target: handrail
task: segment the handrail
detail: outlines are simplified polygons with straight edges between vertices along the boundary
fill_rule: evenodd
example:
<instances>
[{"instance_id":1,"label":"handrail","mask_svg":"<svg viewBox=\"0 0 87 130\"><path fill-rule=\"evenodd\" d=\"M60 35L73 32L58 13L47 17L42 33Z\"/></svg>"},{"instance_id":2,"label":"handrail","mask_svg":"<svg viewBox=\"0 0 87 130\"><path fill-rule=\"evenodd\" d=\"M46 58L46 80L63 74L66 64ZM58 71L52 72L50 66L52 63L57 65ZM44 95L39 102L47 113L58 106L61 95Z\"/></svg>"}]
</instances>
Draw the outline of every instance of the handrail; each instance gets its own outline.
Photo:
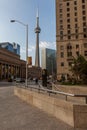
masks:
<instances>
[{"instance_id":1,"label":"handrail","mask_svg":"<svg viewBox=\"0 0 87 130\"><path fill-rule=\"evenodd\" d=\"M86 100L86 104L87 104L87 95L84 95L84 94L70 94L70 93L62 92L62 91L55 91L55 90L46 89L46 88L44 88L41 84L38 83L38 86L36 87L35 86L30 86L30 85L27 88L31 88L31 89L37 89L39 93L40 91L43 91L49 93L49 96L50 96L51 92L52 94L61 94L61 95L64 95L66 97L66 101L67 101L67 98L68 96L71 96L71 97L85 97ZM19 85L16 86L19 87ZM24 86L23 86L24 87ZM26 88L26 87L25 88Z\"/></svg>"}]
</instances>

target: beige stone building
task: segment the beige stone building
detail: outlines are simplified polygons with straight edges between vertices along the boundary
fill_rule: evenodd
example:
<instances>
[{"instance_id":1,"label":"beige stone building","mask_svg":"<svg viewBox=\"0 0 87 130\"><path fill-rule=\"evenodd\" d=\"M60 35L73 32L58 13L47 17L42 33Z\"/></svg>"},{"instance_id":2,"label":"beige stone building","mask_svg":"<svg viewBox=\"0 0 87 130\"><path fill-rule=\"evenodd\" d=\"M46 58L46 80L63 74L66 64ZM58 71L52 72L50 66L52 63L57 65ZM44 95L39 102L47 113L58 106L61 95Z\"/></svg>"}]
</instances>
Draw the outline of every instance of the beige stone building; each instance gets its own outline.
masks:
<instances>
[{"instance_id":1,"label":"beige stone building","mask_svg":"<svg viewBox=\"0 0 87 130\"><path fill-rule=\"evenodd\" d=\"M20 59L20 55L18 55L4 48L0 48L0 80L7 80L12 77L14 78L18 77L25 78L25 69L26 71L25 61Z\"/></svg>"},{"instance_id":2,"label":"beige stone building","mask_svg":"<svg viewBox=\"0 0 87 130\"><path fill-rule=\"evenodd\" d=\"M72 74L70 70L73 60L73 56L76 57L81 54L82 55L87 59L87 0L56 0L56 37L57 55L57 78L60 79L62 75L67 79L69 75L73 75Z\"/></svg>"}]
</instances>

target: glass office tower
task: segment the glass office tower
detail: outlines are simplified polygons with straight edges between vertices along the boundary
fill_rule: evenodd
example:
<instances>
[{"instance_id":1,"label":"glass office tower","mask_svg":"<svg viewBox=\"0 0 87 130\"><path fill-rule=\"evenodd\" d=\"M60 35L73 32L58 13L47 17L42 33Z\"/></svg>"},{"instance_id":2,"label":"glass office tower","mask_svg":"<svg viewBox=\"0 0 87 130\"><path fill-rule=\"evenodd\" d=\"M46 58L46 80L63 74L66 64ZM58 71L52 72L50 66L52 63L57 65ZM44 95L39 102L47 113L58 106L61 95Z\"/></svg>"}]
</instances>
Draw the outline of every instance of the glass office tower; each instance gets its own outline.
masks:
<instances>
[{"instance_id":1,"label":"glass office tower","mask_svg":"<svg viewBox=\"0 0 87 130\"><path fill-rule=\"evenodd\" d=\"M41 63L42 69L47 69L48 75L51 75L55 73L56 75L56 50L46 48L42 48L41 53Z\"/></svg>"}]
</instances>

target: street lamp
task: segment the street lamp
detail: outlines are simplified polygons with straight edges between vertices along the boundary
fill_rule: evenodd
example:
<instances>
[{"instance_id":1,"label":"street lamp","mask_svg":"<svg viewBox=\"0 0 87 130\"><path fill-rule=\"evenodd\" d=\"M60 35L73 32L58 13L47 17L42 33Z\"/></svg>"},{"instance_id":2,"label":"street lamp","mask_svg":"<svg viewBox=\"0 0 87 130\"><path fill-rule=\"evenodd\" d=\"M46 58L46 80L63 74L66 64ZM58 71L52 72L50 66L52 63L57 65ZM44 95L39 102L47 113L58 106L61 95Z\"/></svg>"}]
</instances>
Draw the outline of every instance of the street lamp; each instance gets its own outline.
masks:
<instances>
[{"instance_id":1,"label":"street lamp","mask_svg":"<svg viewBox=\"0 0 87 130\"><path fill-rule=\"evenodd\" d=\"M28 65L27 67L28 63L28 24L25 24L17 20L12 20L9 22L16 22L20 24L21 24L26 27L26 88L28 84L27 85L28 72Z\"/></svg>"}]
</instances>

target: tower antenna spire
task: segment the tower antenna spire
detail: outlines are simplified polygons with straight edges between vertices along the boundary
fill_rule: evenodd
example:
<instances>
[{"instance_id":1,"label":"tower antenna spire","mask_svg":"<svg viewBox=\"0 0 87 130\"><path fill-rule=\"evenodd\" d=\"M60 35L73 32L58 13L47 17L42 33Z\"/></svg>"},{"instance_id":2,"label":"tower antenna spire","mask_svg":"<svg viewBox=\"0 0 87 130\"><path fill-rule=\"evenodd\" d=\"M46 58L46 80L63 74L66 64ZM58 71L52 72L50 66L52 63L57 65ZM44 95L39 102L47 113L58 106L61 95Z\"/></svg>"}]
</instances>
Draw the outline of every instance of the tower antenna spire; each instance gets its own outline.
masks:
<instances>
[{"instance_id":1,"label":"tower antenna spire","mask_svg":"<svg viewBox=\"0 0 87 130\"><path fill-rule=\"evenodd\" d=\"M37 8L36 20L36 26L39 27L39 9Z\"/></svg>"},{"instance_id":2,"label":"tower antenna spire","mask_svg":"<svg viewBox=\"0 0 87 130\"><path fill-rule=\"evenodd\" d=\"M39 9L37 7L37 13L36 17L39 17Z\"/></svg>"}]
</instances>

